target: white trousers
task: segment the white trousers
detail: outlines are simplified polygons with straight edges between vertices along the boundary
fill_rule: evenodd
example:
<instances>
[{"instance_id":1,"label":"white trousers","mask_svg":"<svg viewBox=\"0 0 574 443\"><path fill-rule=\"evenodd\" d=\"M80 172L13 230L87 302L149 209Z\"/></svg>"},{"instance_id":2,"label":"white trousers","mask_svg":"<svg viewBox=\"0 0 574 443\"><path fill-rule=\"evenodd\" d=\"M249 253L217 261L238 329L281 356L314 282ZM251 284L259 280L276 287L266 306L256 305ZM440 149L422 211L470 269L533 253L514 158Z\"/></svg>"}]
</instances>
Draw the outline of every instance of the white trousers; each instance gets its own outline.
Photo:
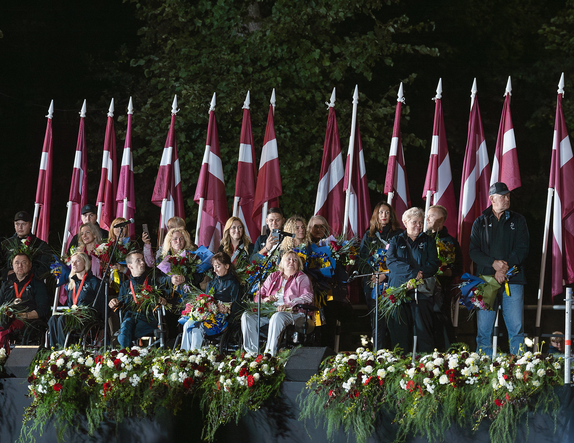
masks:
<instances>
[{"instance_id":1,"label":"white trousers","mask_svg":"<svg viewBox=\"0 0 574 443\"><path fill-rule=\"evenodd\" d=\"M303 325L305 320L305 314L301 313L285 312L276 312L269 318L261 316L261 326L269 324L267 342L264 353L268 353L275 356L277 351L279 337L285 328L289 325L294 324L298 326ZM257 344L257 313L245 312L242 316L241 321L243 340L243 346L246 351L254 353L258 353Z\"/></svg>"},{"instance_id":2,"label":"white trousers","mask_svg":"<svg viewBox=\"0 0 574 443\"><path fill-rule=\"evenodd\" d=\"M184 325L183 330L181 348L187 351L192 350L200 349L203 344L204 335L203 326L196 327L188 331L189 327L194 323L194 321L188 320Z\"/></svg>"}]
</instances>

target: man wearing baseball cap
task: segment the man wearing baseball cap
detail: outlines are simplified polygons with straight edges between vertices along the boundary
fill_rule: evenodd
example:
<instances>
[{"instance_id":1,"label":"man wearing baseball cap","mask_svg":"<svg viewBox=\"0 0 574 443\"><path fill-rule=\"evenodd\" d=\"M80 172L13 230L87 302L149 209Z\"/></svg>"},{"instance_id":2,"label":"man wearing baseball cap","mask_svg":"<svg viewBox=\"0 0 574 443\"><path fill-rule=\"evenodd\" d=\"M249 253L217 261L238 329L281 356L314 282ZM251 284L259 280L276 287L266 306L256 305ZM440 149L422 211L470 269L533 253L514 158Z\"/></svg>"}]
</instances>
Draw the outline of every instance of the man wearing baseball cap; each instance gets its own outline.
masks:
<instances>
[{"instance_id":1,"label":"man wearing baseball cap","mask_svg":"<svg viewBox=\"0 0 574 443\"><path fill-rule=\"evenodd\" d=\"M475 221L472 228L469 251L470 257L476 264L476 275L492 275L501 286L493 311L479 310L477 314L477 350L481 351L488 355L492 353L492 334L498 307L501 302L503 318L508 331L510 346L510 353L518 354L524 341L523 330L523 302L524 286L526 282L523 265L529 252L529 234L525 219L522 215L510 210L510 192L506 184L499 182L492 184L489 190L489 198L491 205ZM506 275L514 266L518 272L513 276ZM505 283L508 279L508 295Z\"/></svg>"},{"instance_id":2,"label":"man wearing baseball cap","mask_svg":"<svg viewBox=\"0 0 574 443\"><path fill-rule=\"evenodd\" d=\"M7 276L14 273L12 266L11 259L16 251L25 246L29 251L32 263L32 273L38 278L44 278L49 275L50 263L52 256L50 247L42 240L31 234L32 222L32 217L27 211L20 211L15 214L14 220L15 234L1 242L0 247L0 276L2 281L6 280Z\"/></svg>"},{"instance_id":3,"label":"man wearing baseball cap","mask_svg":"<svg viewBox=\"0 0 574 443\"><path fill-rule=\"evenodd\" d=\"M82 224L87 223L92 223L96 225L99 229L101 234L101 238L104 239L109 237L109 233L100 227L97 221L97 209L95 205L91 204L88 204L81 208L81 218ZM78 246L78 235L76 234L71 240L69 245L68 254L70 253L70 248Z\"/></svg>"}]
</instances>

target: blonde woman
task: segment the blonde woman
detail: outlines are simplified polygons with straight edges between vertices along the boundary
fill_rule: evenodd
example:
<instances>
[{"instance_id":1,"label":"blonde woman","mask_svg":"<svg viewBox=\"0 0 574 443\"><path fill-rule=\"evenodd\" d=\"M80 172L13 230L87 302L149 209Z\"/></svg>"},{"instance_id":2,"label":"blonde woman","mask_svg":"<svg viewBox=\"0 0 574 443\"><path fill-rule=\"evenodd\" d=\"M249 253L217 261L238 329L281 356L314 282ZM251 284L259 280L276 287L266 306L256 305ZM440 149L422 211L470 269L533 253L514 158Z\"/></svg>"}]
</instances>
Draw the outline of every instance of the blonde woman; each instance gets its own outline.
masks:
<instances>
[{"instance_id":1,"label":"blonde woman","mask_svg":"<svg viewBox=\"0 0 574 443\"><path fill-rule=\"evenodd\" d=\"M188 231L182 228L169 229L163 244L161 257L163 261L157 266L160 269L170 266L167 262L167 257L171 255L183 255L186 250L193 251L197 250L197 246L192 242L191 237ZM203 281L205 276L197 273L193 275L174 275L172 281L176 287L181 285L187 281L192 283L196 286L200 286L204 283L207 284L207 281Z\"/></svg>"},{"instance_id":2,"label":"blonde woman","mask_svg":"<svg viewBox=\"0 0 574 443\"><path fill-rule=\"evenodd\" d=\"M67 306L73 309L79 306L92 306L100 286L100 279L94 276L91 270L91 258L83 252L74 252L71 257L71 271L67 288ZM48 325L50 333L50 345L53 347L64 345L66 334L66 316L57 315L50 318ZM103 287L102 292L98 298L95 308L99 314L103 316L105 305Z\"/></svg>"},{"instance_id":3,"label":"blonde woman","mask_svg":"<svg viewBox=\"0 0 574 443\"><path fill-rule=\"evenodd\" d=\"M294 235L294 237L285 237L279 247L281 253L284 254L287 250L297 249L301 250L311 243L310 236L306 227L307 224L304 218L296 215L289 218L285 224L283 230Z\"/></svg>"},{"instance_id":4,"label":"blonde woman","mask_svg":"<svg viewBox=\"0 0 574 443\"><path fill-rule=\"evenodd\" d=\"M155 265L157 259L161 258L162 252L161 247L157 252L155 258L152 251L150 235L146 232L142 232L142 240L144 244L144 249L143 249L146 265L151 268ZM169 219L166 224L168 231L175 228L179 228L186 229L186 224L185 220L180 217L174 216Z\"/></svg>"},{"instance_id":5,"label":"blonde woman","mask_svg":"<svg viewBox=\"0 0 574 443\"><path fill-rule=\"evenodd\" d=\"M73 252L84 252L87 256L92 256L93 251L102 240L99 227L92 223L84 223L79 227L78 246ZM92 273L97 277L101 277L101 268L99 259L95 257L92 257L91 266Z\"/></svg>"}]
</instances>

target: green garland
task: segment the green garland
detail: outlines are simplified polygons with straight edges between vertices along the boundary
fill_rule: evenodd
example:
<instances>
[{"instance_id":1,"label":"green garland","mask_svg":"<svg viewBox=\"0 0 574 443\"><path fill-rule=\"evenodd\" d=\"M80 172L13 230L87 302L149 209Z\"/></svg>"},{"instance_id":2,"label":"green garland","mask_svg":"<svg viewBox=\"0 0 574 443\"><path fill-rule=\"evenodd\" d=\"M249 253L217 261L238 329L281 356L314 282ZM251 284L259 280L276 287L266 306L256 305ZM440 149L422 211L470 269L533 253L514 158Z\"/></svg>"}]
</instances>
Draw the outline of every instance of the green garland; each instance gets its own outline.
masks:
<instances>
[{"instance_id":1,"label":"green garland","mask_svg":"<svg viewBox=\"0 0 574 443\"><path fill-rule=\"evenodd\" d=\"M322 363L322 372L307 382L307 394L299 397L301 412L300 419L314 419L316 425L323 424L331 441L341 426L347 432L354 432L359 443L363 443L374 433L377 416L384 408L394 414L398 429L395 441L404 441L408 435L419 435L432 442L444 439L444 432L453 424L475 430L485 418L490 421L489 433L492 443L510 443L515 441L518 423L523 419L527 422L529 412L553 412L556 430L556 414L559 408L558 398L553 387L563 385L562 361L549 356L545 358L539 353L526 352L523 356L502 355L491 361L489 357L469 352L464 349L418 356L414 363L410 359L385 350L374 353L359 347L355 353L342 353Z\"/></svg>"},{"instance_id":2,"label":"green garland","mask_svg":"<svg viewBox=\"0 0 574 443\"><path fill-rule=\"evenodd\" d=\"M285 358L248 354L233 355L225 357L218 355L216 349L211 347L189 352L181 351L162 351L135 347L130 349L114 350L101 355L75 348L52 352L48 357L38 361L28 379L29 387L33 402L26 410L20 437L21 441L33 440L35 432L41 435L46 424L52 419L57 431L58 438L61 442L69 429L78 431L83 416L87 417L89 434L93 435L105 418L119 423L126 417L151 417L163 410L175 414L197 395L202 397L201 405L205 416L204 438L212 442L219 426L234 418L237 422L247 411L259 408L267 398L277 394L284 377L283 369ZM241 368L247 368L248 374L242 373Z\"/></svg>"}]
</instances>

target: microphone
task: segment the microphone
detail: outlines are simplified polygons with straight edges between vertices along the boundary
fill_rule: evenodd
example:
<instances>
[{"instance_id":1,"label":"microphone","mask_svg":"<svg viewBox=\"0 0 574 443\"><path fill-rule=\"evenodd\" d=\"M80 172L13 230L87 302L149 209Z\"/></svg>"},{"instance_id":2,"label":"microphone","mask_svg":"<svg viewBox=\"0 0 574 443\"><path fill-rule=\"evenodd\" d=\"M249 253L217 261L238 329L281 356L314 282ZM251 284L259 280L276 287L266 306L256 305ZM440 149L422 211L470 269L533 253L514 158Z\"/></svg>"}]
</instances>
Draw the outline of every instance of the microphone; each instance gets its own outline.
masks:
<instances>
[{"instance_id":1,"label":"microphone","mask_svg":"<svg viewBox=\"0 0 574 443\"><path fill-rule=\"evenodd\" d=\"M351 276L348 277L347 282L350 282L356 279L357 277L358 279L358 271L354 271L351 275Z\"/></svg>"},{"instance_id":2,"label":"microphone","mask_svg":"<svg viewBox=\"0 0 574 443\"><path fill-rule=\"evenodd\" d=\"M294 238L295 237L295 233L291 233L277 229L274 229L273 232L274 233L278 234L281 237L290 237Z\"/></svg>"},{"instance_id":3,"label":"microphone","mask_svg":"<svg viewBox=\"0 0 574 443\"><path fill-rule=\"evenodd\" d=\"M130 219L124 222L119 223L113 226L113 228L122 228L126 226L135 222L136 221L132 218L130 218Z\"/></svg>"}]
</instances>

